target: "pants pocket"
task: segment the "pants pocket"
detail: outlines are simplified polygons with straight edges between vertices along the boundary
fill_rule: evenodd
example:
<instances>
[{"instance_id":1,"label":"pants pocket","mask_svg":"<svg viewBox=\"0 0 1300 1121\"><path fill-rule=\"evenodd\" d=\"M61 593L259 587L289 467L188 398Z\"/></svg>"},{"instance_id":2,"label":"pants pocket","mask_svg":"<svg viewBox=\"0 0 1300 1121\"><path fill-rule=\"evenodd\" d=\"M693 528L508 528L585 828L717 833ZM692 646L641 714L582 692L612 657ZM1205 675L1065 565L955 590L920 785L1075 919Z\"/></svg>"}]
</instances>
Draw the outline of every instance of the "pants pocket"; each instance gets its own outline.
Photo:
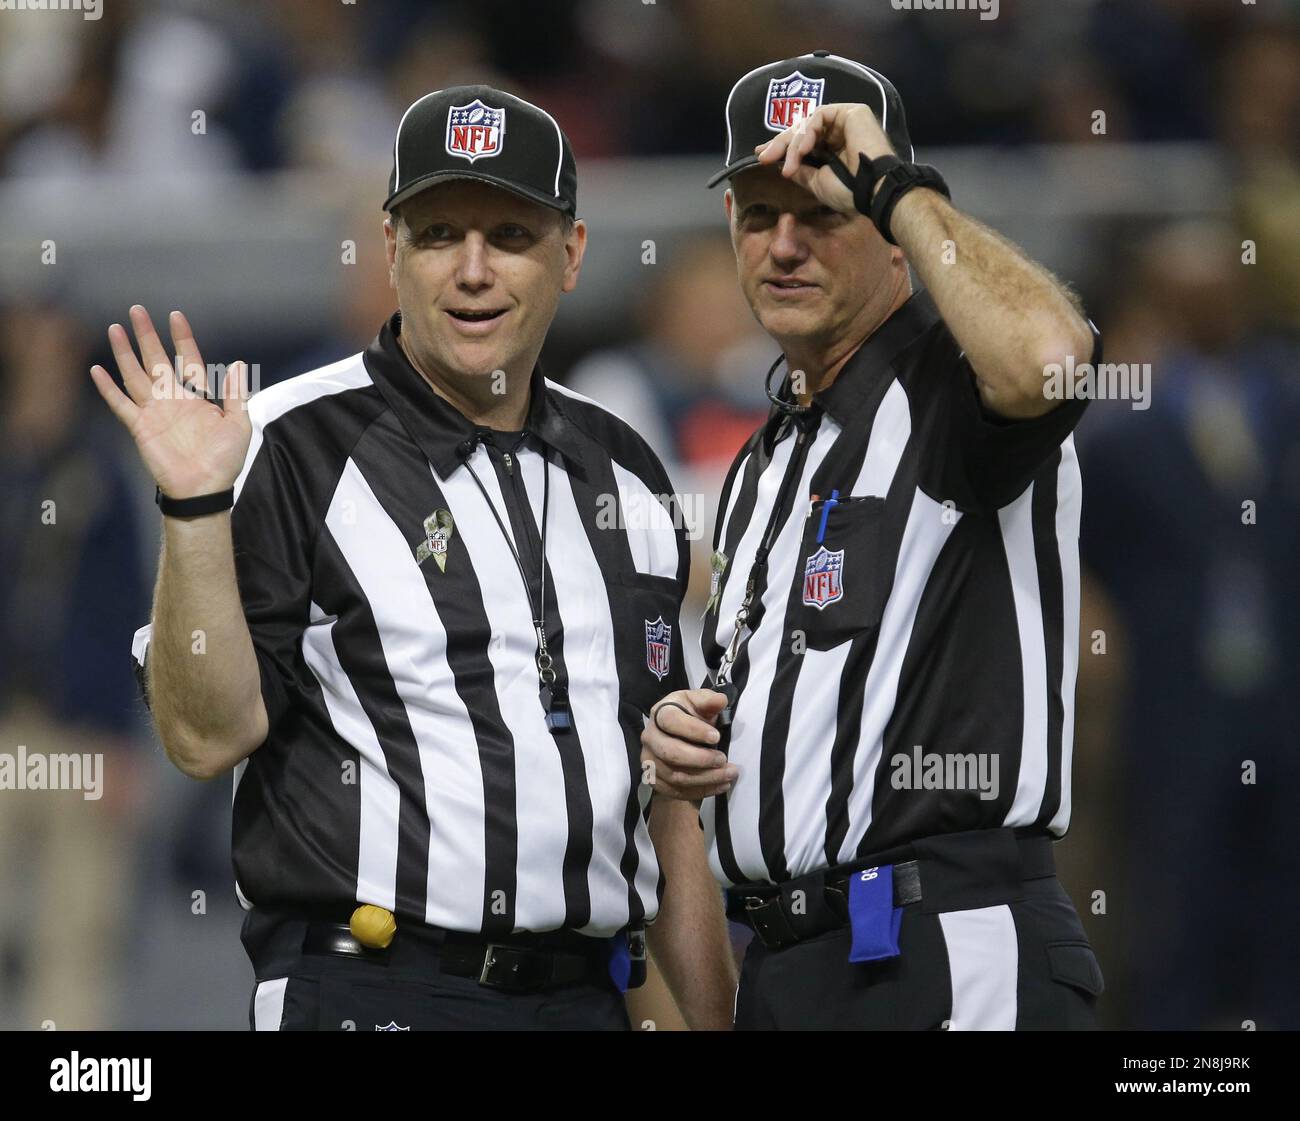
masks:
<instances>
[{"instance_id":1,"label":"pants pocket","mask_svg":"<svg viewBox=\"0 0 1300 1121\"><path fill-rule=\"evenodd\" d=\"M323 1031L380 1031L467 1030L489 1026L495 1005L506 999L485 991L473 979L440 975L435 981L421 982L396 978L389 980L363 980L328 975L321 978L317 1029Z\"/></svg>"},{"instance_id":2,"label":"pants pocket","mask_svg":"<svg viewBox=\"0 0 1300 1121\"><path fill-rule=\"evenodd\" d=\"M1050 975L1055 982L1072 987L1087 996L1095 998L1104 991L1104 979L1095 954L1090 945L1085 942L1057 942L1048 944L1047 949Z\"/></svg>"},{"instance_id":3,"label":"pants pocket","mask_svg":"<svg viewBox=\"0 0 1300 1121\"><path fill-rule=\"evenodd\" d=\"M1098 1000L1105 988L1101 968L1077 912L1059 881L1054 878L1029 882L1025 899L1013 905L1020 944L1021 974L1018 1026L1024 1030L1096 1030Z\"/></svg>"}]
</instances>

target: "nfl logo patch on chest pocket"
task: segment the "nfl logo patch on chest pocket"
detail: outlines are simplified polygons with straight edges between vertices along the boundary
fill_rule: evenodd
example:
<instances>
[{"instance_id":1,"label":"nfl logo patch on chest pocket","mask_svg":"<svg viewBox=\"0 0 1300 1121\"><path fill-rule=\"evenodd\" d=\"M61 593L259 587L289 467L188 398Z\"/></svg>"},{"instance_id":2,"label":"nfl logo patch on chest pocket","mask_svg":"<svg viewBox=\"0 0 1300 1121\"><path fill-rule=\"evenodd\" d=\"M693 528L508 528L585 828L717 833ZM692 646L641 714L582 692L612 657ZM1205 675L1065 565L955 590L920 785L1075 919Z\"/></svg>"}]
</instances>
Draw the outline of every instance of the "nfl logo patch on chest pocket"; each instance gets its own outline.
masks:
<instances>
[{"instance_id":1,"label":"nfl logo patch on chest pocket","mask_svg":"<svg viewBox=\"0 0 1300 1121\"><path fill-rule=\"evenodd\" d=\"M823 544L806 559L804 577L802 603L820 610L841 599L844 591L843 583L844 549L828 550Z\"/></svg>"},{"instance_id":2,"label":"nfl logo patch on chest pocket","mask_svg":"<svg viewBox=\"0 0 1300 1121\"><path fill-rule=\"evenodd\" d=\"M672 626L664 621L661 615L654 621L645 620L647 667L662 681L669 671L672 631Z\"/></svg>"}]
</instances>

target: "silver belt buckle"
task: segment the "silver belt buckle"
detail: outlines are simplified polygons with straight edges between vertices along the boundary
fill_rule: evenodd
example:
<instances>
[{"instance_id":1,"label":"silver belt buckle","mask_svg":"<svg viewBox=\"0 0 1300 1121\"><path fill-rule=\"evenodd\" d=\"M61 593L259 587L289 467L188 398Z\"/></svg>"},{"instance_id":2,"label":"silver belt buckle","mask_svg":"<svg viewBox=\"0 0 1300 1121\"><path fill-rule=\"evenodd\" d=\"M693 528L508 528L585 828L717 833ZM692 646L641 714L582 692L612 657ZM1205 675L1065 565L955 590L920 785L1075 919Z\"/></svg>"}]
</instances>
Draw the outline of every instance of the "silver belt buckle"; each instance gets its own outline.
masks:
<instances>
[{"instance_id":1,"label":"silver belt buckle","mask_svg":"<svg viewBox=\"0 0 1300 1121\"><path fill-rule=\"evenodd\" d=\"M490 971L496 962L495 953L498 948L495 944L488 944L484 954L484 959L483 964L478 981L480 985L492 987L495 984L489 979Z\"/></svg>"}]
</instances>

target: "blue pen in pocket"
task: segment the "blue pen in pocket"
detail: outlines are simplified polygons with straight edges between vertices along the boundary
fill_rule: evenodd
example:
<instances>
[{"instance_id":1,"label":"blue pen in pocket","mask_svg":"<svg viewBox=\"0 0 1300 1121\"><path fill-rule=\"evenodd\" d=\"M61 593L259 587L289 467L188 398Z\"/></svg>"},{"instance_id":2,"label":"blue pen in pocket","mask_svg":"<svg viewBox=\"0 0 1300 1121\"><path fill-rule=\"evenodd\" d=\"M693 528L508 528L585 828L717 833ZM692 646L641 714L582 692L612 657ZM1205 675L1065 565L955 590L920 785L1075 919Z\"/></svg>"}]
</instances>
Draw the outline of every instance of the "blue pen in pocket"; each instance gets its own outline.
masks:
<instances>
[{"instance_id":1,"label":"blue pen in pocket","mask_svg":"<svg viewBox=\"0 0 1300 1121\"><path fill-rule=\"evenodd\" d=\"M831 495L824 504L817 537L816 542L819 546L823 543L827 526L828 517L832 507L838 504L838 489L833 489Z\"/></svg>"}]
</instances>

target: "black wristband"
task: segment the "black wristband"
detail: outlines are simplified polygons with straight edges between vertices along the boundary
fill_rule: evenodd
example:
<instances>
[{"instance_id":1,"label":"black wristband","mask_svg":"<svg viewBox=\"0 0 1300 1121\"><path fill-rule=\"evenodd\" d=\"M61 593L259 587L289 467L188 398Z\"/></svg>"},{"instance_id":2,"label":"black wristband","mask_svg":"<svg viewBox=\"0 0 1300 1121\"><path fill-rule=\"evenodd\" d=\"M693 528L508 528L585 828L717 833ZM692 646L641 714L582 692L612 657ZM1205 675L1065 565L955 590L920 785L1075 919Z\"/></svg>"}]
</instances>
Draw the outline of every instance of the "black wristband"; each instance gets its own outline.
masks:
<instances>
[{"instance_id":1,"label":"black wristband","mask_svg":"<svg viewBox=\"0 0 1300 1121\"><path fill-rule=\"evenodd\" d=\"M897 204L906 193L917 187L928 187L951 199L948 186L936 168L930 165L903 162L894 157L887 156L871 162L868 177L873 187L877 179L881 179L879 189L871 198L869 215L883 237L892 244L898 244L891 231L892 214ZM859 181L863 178L860 162ZM859 205L855 190L855 206ZM883 167L883 176L876 172ZM860 155L860 161L866 158Z\"/></svg>"},{"instance_id":2,"label":"black wristband","mask_svg":"<svg viewBox=\"0 0 1300 1121\"><path fill-rule=\"evenodd\" d=\"M864 216L872 217L873 190L879 179L895 167L899 166L903 163L898 157L888 154L871 161L864 153L859 153L859 167L852 184L852 189L855 208Z\"/></svg>"},{"instance_id":3,"label":"black wristband","mask_svg":"<svg viewBox=\"0 0 1300 1121\"><path fill-rule=\"evenodd\" d=\"M188 518L201 516L228 510L234 506L234 486L226 490L182 499L173 499L163 494L157 487L155 500L163 515L178 518Z\"/></svg>"}]
</instances>

